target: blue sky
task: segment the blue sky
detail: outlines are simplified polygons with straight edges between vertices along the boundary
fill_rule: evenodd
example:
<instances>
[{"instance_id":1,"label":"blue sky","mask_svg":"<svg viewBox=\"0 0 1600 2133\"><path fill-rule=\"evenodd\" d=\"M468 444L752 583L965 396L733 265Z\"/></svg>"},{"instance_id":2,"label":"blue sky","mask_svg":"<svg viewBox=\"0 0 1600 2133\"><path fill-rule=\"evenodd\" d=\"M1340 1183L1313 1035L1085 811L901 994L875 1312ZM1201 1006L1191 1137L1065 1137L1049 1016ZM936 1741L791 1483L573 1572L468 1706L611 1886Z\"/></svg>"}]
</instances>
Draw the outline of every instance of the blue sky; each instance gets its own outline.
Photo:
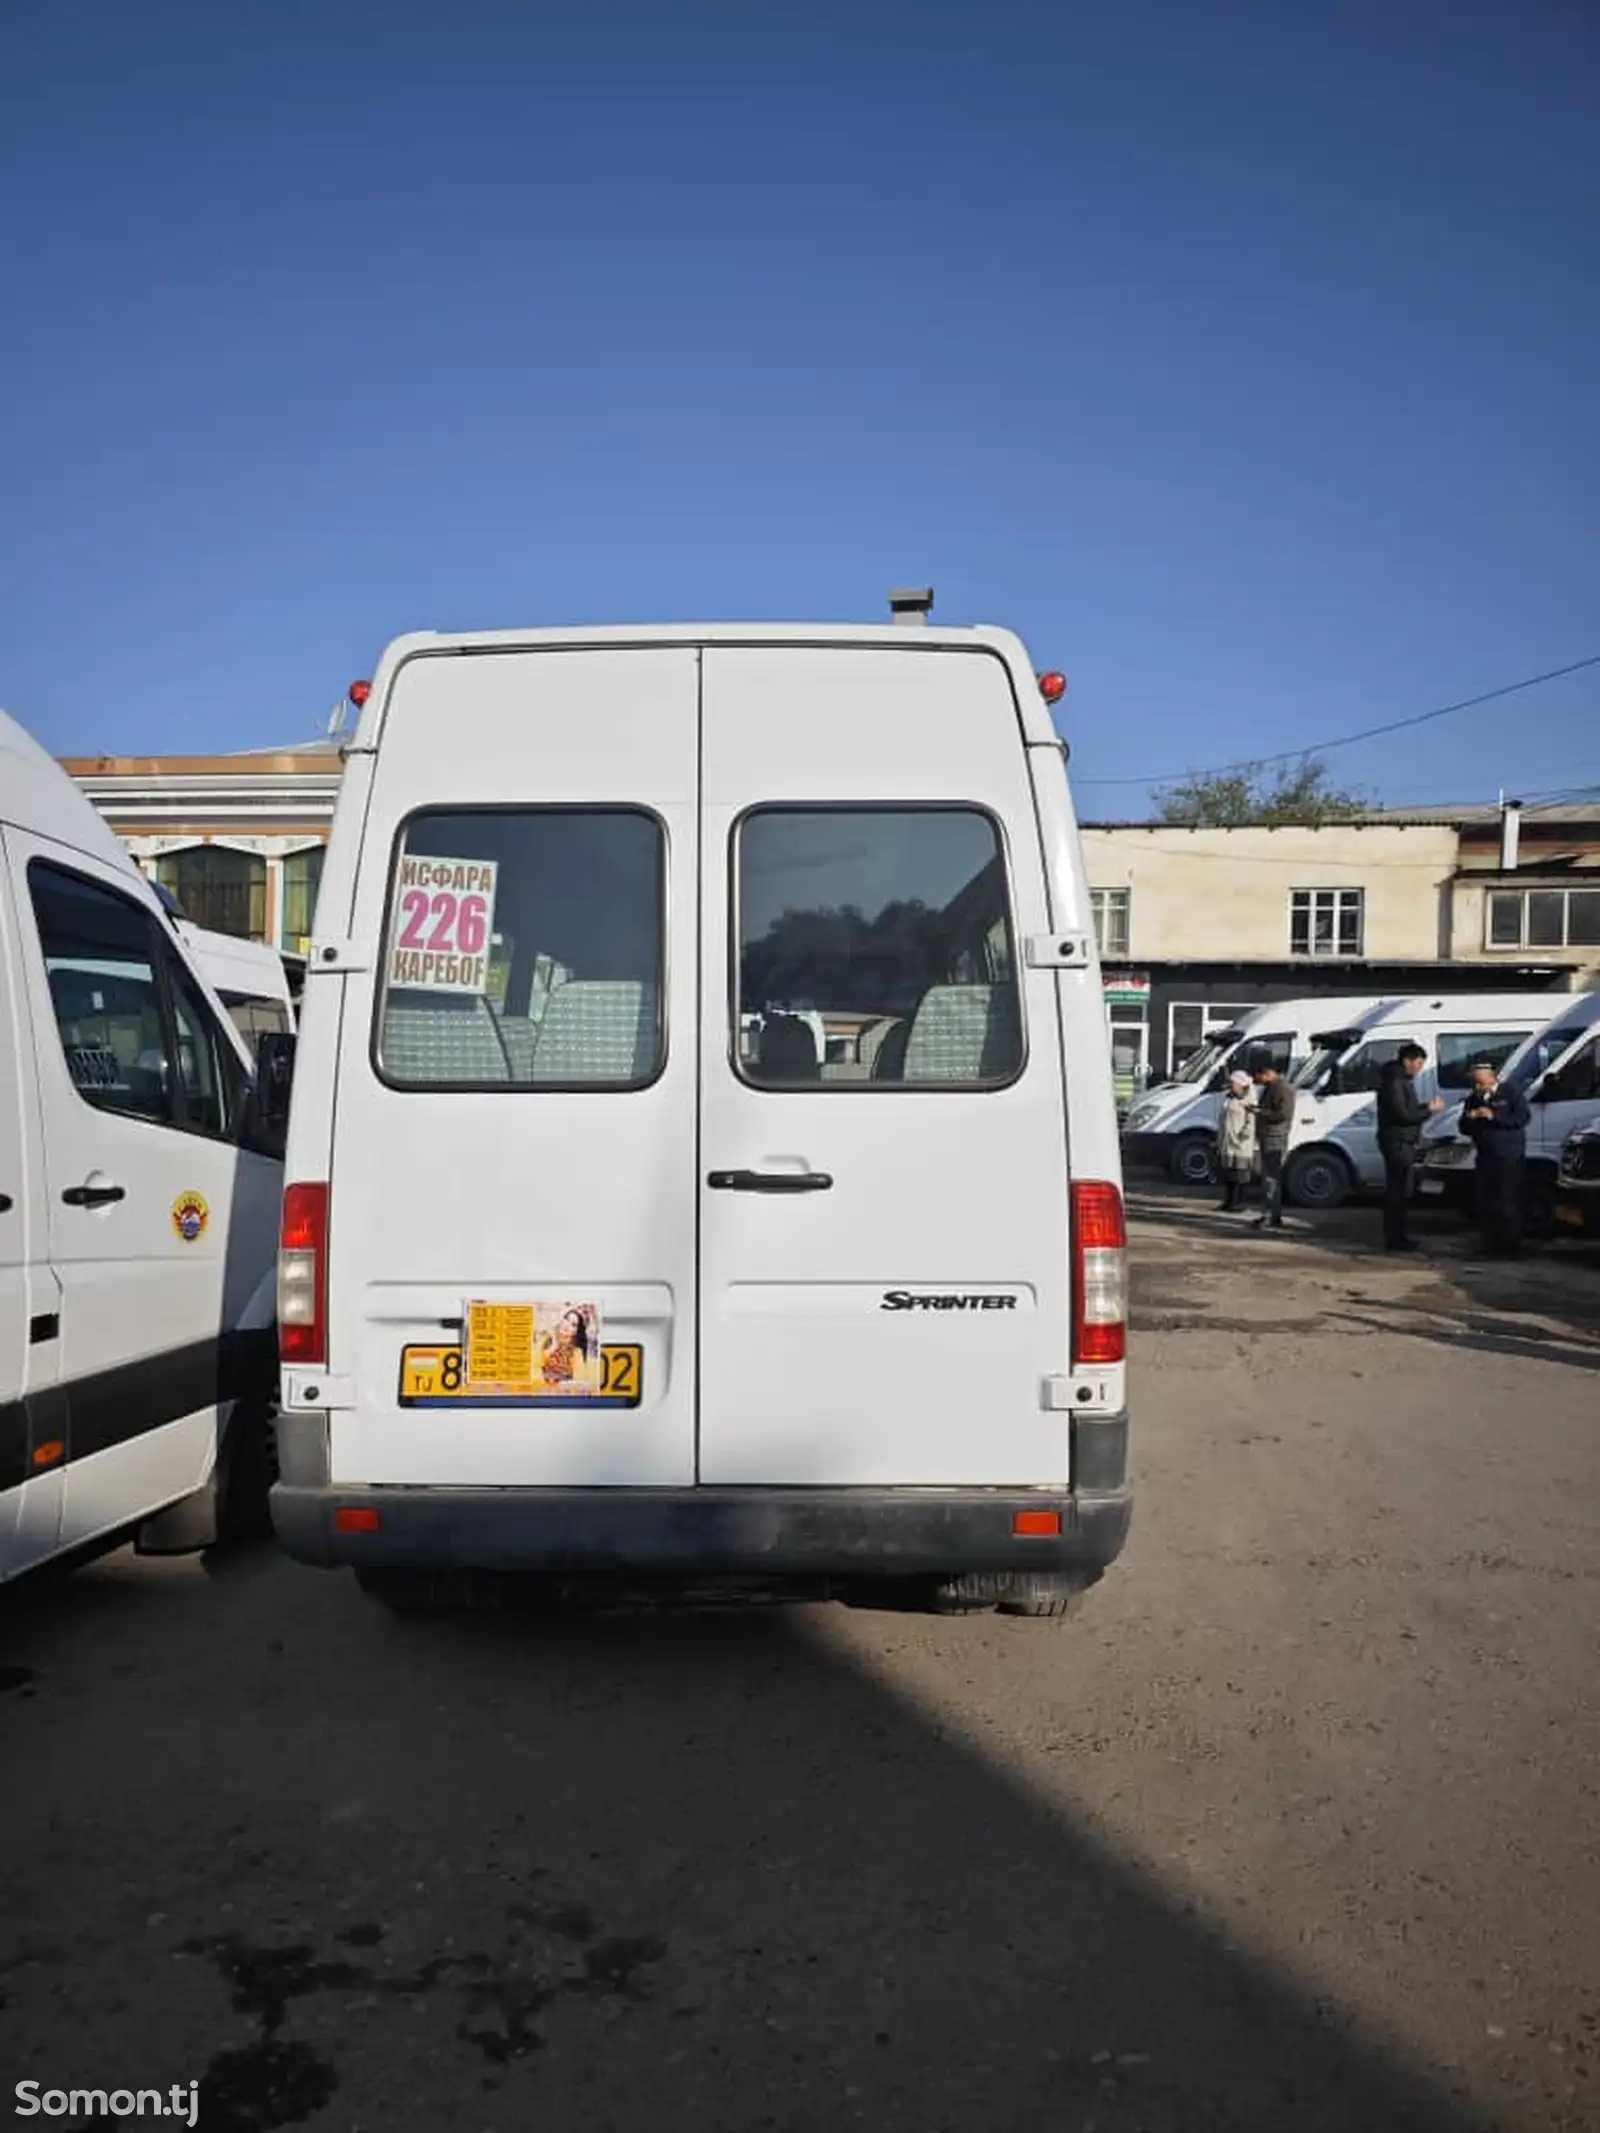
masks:
<instances>
[{"instance_id":1,"label":"blue sky","mask_svg":"<svg viewBox=\"0 0 1600 2133\"><path fill-rule=\"evenodd\" d=\"M874 0L590 0L581 8L502 0L9 0L0 27L0 495L0 702L60 752L235 749L308 735L397 630L641 619L877 617L890 583L933 582L941 619L1008 622L1072 682L1062 717L1086 814L1142 814L1145 777L1339 735L1600 652L1600 280L1597 276L1599 17L1589 0L1369 0L922 5ZM1600 784L1600 670L1331 759L1340 776L1399 802Z\"/></svg>"}]
</instances>

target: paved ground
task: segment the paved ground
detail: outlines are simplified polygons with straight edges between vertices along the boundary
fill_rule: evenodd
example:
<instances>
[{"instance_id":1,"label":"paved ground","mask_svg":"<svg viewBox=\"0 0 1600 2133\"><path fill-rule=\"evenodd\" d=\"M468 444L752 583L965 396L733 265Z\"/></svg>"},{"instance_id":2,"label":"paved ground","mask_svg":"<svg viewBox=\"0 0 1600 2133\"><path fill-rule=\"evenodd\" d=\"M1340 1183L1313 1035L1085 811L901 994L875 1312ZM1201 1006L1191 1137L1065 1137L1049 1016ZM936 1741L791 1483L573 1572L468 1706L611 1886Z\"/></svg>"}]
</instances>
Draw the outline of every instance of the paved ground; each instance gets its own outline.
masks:
<instances>
[{"instance_id":1,"label":"paved ground","mask_svg":"<svg viewBox=\"0 0 1600 2133\"><path fill-rule=\"evenodd\" d=\"M1363 2133L1600 2126L1600 1683L1600 1263L1571 1254L1506 1272L1473 1264L1447 1225L1418 1262L1372 1257L1369 1213L1266 1241L1170 1196L1144 1201L1138 1226L1137 1523L1129 1554L1076 1623L936 1622L829 1611L556 1624L490 1617L409 1626L386 1619L341 1579L291 1568L264 1549L205 1565L111 1561L0 1608L5 1901L0 1902L0 2110L14 2083L155 2086L198 2079L207 2133L286 2126L812 2133L850 2124L920 2133Z\"/></svg>"}]
</instances>

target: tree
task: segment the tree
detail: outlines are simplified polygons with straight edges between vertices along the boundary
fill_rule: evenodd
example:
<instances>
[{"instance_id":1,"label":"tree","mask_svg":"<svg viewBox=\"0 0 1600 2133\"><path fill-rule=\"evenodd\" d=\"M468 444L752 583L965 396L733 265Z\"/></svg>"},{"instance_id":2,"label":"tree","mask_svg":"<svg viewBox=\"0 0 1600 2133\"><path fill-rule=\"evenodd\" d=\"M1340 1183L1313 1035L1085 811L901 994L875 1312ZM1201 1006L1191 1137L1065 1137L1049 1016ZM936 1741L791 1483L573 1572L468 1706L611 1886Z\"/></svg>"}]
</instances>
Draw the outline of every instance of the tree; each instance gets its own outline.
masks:
<instances>
[{"instance_id":1,"label":"tree","mask_svg":"<svg viewBox=\"0 0 1600 2133\"><path fill-rule=\"evenodd\" d=\"M1224 772L1195 772L1157 793L1157 818L1161 823L1197 827L1282 826L1291 824L1316 827L1358 817L1368 809L1368 797L1360 791L1333 787L1324 760L1308 754L1296 764L1278 765L1269 780L1263 765L1249 764Z\"/></svg>"}]
</instances>

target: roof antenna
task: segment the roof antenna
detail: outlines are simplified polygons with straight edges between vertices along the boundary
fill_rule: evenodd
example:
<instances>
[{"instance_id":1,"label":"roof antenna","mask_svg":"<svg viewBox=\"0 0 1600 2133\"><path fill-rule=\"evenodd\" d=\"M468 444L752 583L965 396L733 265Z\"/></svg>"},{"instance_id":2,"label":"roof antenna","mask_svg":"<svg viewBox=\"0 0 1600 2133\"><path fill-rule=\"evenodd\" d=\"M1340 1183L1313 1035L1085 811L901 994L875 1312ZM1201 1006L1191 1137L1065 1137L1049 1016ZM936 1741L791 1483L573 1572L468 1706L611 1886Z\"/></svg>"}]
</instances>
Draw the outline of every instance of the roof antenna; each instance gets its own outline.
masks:
<instances>
[{"instance_id":1,"label":"roof antenna","mask_svg":"<svg viewBox=\"0 0 1600 2133\"><path fill-rule=\"evenodd\" d=\"M328 737L334 737L344 729L348 711L348 699L340 699L328 717L325 730Z\"/></svg>"},{"instance_id":2,"label":"roof antenna","mask_svg":"<svg viewBox=\"0 0 1600 2133\"><path fill-rule=\"evenodd\" d=\"M933 607L934 592L932 587L891 589L888 598L892 619L897 624L907 626L924 626Z\"/></svg>"}]
</instances>

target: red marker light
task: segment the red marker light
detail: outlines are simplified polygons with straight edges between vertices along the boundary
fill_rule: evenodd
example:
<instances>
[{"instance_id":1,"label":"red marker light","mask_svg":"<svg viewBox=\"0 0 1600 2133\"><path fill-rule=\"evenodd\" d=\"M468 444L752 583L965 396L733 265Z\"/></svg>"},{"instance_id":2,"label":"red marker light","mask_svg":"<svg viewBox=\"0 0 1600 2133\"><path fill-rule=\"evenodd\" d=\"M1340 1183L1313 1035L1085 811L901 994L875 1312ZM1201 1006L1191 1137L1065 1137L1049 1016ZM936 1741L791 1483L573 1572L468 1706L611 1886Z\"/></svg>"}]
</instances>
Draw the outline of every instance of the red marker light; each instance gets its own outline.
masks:
<instances>
[{"instance_id":1,"label":"red marker light","mask_svg":"<svg viewBox=\"0 0 1600 2133\"><path fill-rule=\"evenodd\" d=\"M1067 692L1067 678L1061 672L1051 671L1037 676L1040 692L1045 701L1050 704L1056 704Z\"/></svg>"},{"instance_id":2,"label":"red marker light","mask_svg":"<svg viewBox=\"0 0 1600 2133\"><path fill-rule=\"evenodd\" d=\"M363 708L370 697L372 688L370 680L363 679L351 683L348 693L350 702L358 709Z\"/></svg>"},{"instance_id":3,"label":"red marker light","mask_svg":"<svg viewBox=\"0 0 1600 2133\"><path fill-rule=\"evenodd\" d=\"M1055 1537L1061 1534L1061 1513L1057 1510L1023 1510L1013 1513L1012 1528L1014 1535L1021 1537Z\"/></svg>"}]
</instances>

